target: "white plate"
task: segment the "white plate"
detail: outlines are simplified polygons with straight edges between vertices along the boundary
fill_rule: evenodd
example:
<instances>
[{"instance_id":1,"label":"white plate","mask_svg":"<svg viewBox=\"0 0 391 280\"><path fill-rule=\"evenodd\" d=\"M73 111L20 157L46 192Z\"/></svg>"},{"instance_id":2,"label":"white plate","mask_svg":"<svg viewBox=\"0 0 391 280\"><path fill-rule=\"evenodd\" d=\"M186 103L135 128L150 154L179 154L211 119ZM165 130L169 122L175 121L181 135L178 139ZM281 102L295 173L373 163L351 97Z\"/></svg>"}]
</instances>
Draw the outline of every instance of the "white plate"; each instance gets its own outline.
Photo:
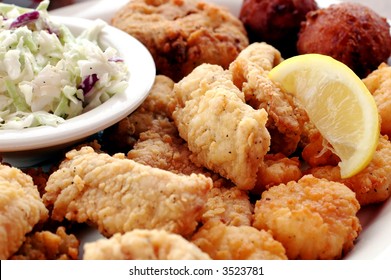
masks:
<instances>
[{"instance_id":1,"label":"white plate","mask_svg":"<svg viewBox=\"0 0 391 280\"><path fill-rule=\"evenodd\" d=\"M125 92L115 95L111 98L101 105L83 114L65 121L56 127L48 126L44 126L18 130L0 130L0 154L3 158L3 160L19 167L29 166L38 162L58 148L66 146L96 133L114 124L135 110L143 101L146 97L154 81L156 72L153 59L148 50L139 41L120 30L108 25L102 31L99 40L103 47L111 46L118 50L118 54L128 66L129 72L128 88ZM79 34L87 27L93 24L94 20L73 17L59 16L52 16L52 20L62 23L69 27L74 34Z\"/></svg>"},{"instance_id":2,"label":"white plate","mask_svg":"<svg viewBox=\"0 0 391 280\"><path fill-rule=\"evenodd\" d=\"M359 213L359 216L363 229L354 248L344 259L351 260L391 259L391 201L389 200L381 205L375 205L361 209ZM68 15L79 16L92 19L98 17L109 22L112 15L122 6L129 2L126 0L117 0L113 1L107 0L89 1L64 8L54 10L53 13L60 15ZM238 15L241 7L242 0L208 0L211 2L223 5L229 9L233 14ZM333 3L341 2L340 1L318 0L319 7L326 7ZM90 233L85 237L87 238L81 242L90 241L99 236L94 233Z\"/></svg>"}]
</instances>

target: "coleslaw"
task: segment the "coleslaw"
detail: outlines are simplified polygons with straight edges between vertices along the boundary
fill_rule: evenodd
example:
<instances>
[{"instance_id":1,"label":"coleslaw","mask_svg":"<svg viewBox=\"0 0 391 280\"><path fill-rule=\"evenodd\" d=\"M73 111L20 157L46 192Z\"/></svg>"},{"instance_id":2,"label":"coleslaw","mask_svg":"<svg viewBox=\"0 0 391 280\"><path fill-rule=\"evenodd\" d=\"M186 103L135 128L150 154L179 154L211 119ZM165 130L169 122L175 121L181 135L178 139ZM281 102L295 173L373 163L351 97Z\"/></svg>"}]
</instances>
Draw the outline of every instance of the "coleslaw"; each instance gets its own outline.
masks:
<instances>
[{"instance_id":1,"label":"coleslaw","mask_svg":"<svg viewBox=\"0 0 391 280\"><path fill-rule=\"evenodd\" d=\"M107 24L101 20L96 20L94 25L83 32L78 36L74 36L66 26L57 23L49 17L47 10L50 1L44 0L33 10L7 4L0 4L0 129L20 129L44 125L56 126L68 119L79 115L98 106L114 95L124 91L127 87L128 71L124 62L118 55L117 51L113 47L102 48L98 43L99 34Z\"/></svg>"}]
</instances>

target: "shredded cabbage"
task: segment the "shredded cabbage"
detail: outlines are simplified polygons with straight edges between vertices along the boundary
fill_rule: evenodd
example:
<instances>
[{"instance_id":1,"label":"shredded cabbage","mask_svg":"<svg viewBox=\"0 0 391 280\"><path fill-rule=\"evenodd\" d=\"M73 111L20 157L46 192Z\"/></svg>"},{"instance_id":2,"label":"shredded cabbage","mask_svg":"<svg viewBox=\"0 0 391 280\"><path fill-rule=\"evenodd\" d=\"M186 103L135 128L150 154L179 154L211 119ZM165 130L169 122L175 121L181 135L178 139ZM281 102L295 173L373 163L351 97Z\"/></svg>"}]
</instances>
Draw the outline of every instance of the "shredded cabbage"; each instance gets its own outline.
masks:
<instances>
[{"instance_id":1,"label":"shredded cabbage","mask_svg":"<svg viewBox=\"0 0 391 280\"><path fill-rule=\"evenodd\" d=\"M119 58L116 50L110 46L105 49L98 45L98 38L101 31L106 25L102 20L96 20L94 25L79 36L74 36L68 28L51 20L47 11L49 1L45 0L34 10L7 4L0 4L0 129L20 129L44 125L56 126L65 120L81 114L98 106L115 94L122 92L126 89L128 72L123 60Z\"/></svg>"}]
</instances>

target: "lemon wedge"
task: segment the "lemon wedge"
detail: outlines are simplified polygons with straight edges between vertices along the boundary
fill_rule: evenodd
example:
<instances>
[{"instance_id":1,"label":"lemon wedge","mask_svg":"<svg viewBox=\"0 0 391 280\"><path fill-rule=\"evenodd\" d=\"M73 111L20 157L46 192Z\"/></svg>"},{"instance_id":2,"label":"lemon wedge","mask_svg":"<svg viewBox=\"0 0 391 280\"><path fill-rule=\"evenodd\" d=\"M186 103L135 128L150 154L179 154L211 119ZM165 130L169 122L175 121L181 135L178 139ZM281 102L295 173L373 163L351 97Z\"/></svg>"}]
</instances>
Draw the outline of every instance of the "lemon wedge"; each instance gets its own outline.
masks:
<instances>
[{"instance_id":1,"label":"lemon wedge","mask_svg":"<svg viewBox=\"0 0 391 280\"><path fill-rule=\"evenodd\" d=\"M295 96L307 112L310 119L332 147L334 153L338 155L341 160L339 164L342 178L347 178L355 175L365 168L371 160L376 149L380 133L379 117L376 104L371 94L362 81L351 69L344 64L326 55L314 54L305 54L289 58L285 60L271 70L268 75L271 80L277 83L284 89Z\"/></svg>"}]
</instances>

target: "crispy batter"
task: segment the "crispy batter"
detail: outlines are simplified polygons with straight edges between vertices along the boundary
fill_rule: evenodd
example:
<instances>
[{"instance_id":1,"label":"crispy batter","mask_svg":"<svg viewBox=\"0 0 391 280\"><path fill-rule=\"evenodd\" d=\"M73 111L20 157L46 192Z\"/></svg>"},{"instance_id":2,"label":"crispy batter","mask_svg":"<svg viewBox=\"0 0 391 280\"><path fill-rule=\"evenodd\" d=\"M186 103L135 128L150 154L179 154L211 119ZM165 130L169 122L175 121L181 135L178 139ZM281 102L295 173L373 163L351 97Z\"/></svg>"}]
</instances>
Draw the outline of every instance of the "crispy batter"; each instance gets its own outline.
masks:
<instances>
[{"instance_id":1,"label":"crispy batter","mask_svg":"<svg viewBox=\"0 0 391 280\"><path fill-rule=\"evenodd\" d=\"M259 229L270 230L274 238L283 244L289 259L338 259L351 250L358 235L361 230L360 222L356 215L360 207L353 191L342 184L322 179L318 179L310 175L306 175L297 182L291 182L273 187L263 193L261 199L256 202L254 213L254 226Z\"/></svg>"},{"instance_id":2,"label":"crispy batter","mask_svg":"<svg viewBox=\"0 0 391 280\"><path fill-rule=\"evenodd\" d=\"M284 248L281 243L273 239L272 235L266 231L260 229L260 231L253 227L244 225L236 227L237 226L228 226L218 221L211 221L206 224L193 236L191 241L203 251L207 253L212 259L221 260L283 260L287 259Z\"/></svg>"},{"instance_id":3,"label":"crispy batter","mask_svg":"<svg viewBox=\"0 0 391 280\"><path fill-rule=\"evenodd\" d=\"M101 239L97 241L85 244L84 249L84 254L83 259L88 260L208 260L211 258L205 253L204 253L194 245L179 235L167 232L163 230L141 230L138 229L122 234L115 234L109 239Z\"/></svg>"},{"instance_id":4,"label":"crispy batter","mask_svg":"<svg viewBox=\"0 0 391 280\"><path fill-rule=\"evenodd\" d=\"M308 142L305 144L301 154L304 161L311 167L323 166L327 165L336 166L340 162L340 158L335 154L333 152L329 147L329 145L317 129L314 129L308 139Z\"/></svg>"},{"instance_id":5,"label":"crispy batter","mask_svg":"<svg viewBox=\"0 0 391 280\"><path fill-rule=\"evenodd\" d=\"M264 158L264 162L260 166L258 173L256 186L251 192L256 194L260 194L263 190L268 189L273 186L277 185L291 181L296 181L302 177L302 173L299 158L295 157L289 158L280 153L278 154L267 154Z\"/></svg>"},{"instance_id":6,"label":"crispy batter","mask_svg":"<svg viewBox=\"0 0 391 280\"><path fill-rule=\"evenodd\" d=\"M215 187L210 190L208 194L208 199L205 205L204 212L202 216L202 223L207 223L210 221L220 221L227 225L238 226L245 225L249 226L252 222L253 205L250 202L247 192L241 190L236 187L228 187L222 186L220 187Z\"/></svg>"},{"instance_id":7,"label":"crispy batter","mask_svg":"<svg viewBox=\"0 0 391 280\"><path fill-rule=\"evenodd\" d=\"M25 235L30 232L37 223L44 222L48 217L48 211L42 201L37 188L34 184L32 178L28 175L24 173L19 169L0 164L0 259L7 259L18 250L25 240Z\"/></svg>"},{"instance_id":8,"label":"crispy batter","mask_svg":"<svg viewBox=\"0 0 391 280\"><path fill-rule=\"evenodd\" d=\"M47 231L36 232L31 235L27 236L26 240L23 244L19 249L10 259L17 260L75 260L78 258L79 248L79 240L72 234L67 234L64 227L61 226L57 228L56 233L54 233Z\"/></svg>"},{"instance_id":9,"label":"crispy batter","mask_svg":"<svg viewBox=\"0 0 391 280\"><path fill-rule=\"evenodd\" d=\"M240 189L252 189L255 184L258 167L269 148L270 136L265 126L267 119L267 114L263 109L255 110L241 100L242 94L229 78L230 75L219 66L203 64L196 69L173 88L178 100L178 106L172 115L180 135L188 144L189 149L193 152L192 160L197 164L202 165L226 178L232 180Z\"/></svg>"},{"instance_id":10,"label":"crispy batter","mask_svg":"<svg viewBox=\"0 0 391 280\"><path fill-rule=\"evenodd\" d=\"M381 202L387 200L391 195L391 167L390 163L391 159L391 143L388 139L388 137L381 137L380 139L372 160L367 167L355 176L345 179L341 179L340 172L340 168L337 166L330 166L316 167L308 170L309 173L318 178L325 178L334 181L343 183L356 193L356 196L361 205L364 205Z\"/></svg>"},{"instance_id":11,"label":"crispy batter","mask_svg":"<svg viewBox=\"0 0 391 280\"><path fill-rule=\"evenodd\" d=\"M43 200L47 205L53 206L52 219L61 221L65 218L80 223L89 222L97 226L101 233L106 236L110 236L118 232L122 233L136 228L153 229L164 229L171 232L187 235L194 231L201 216L207 193L212 186L212 180L202 175L193 174L189 176L179 175L163 170L140 164L130 159L126 159L124 154L117 154L112 157L106 154L98 154L88 147L83 147L80 151L74 150L68 153L59 170L50 175Z\"/></svg>"},{"instance_id":12,"label":"crispy batter","mask_svg":"<svg viewBox=\"0 0 391 280\"><path fill-rule=\"evenodd\" d=\"M383 135L387 135L391 138L391 67L383 62L378 68L378 69L369 74L366 78L362 79L364 83L372 94L376 103L381 119L381 132Z\"/></svg>"},{"instance_id":13,"label":"crispy batter","mask_svg":"<svg viewBox=\"0 0 391 280\"><path fill-rule=\"evenodd\" d=\"M163 74L177 81L187 75L197 66L203 63L210 63L220 65L226 69L229 64L248 43L247 34L241 21L230 13L226 9L219 6L201 1L193 0L133 0L115 14L111 21L112 25L130 34L142 42L148 49L154 58L158 74Z\"/></svg>"},{"instance_id":14,"label":"crispy batter","mask_svg":"<svg viewBox=\"0 0 391 280\"><path fill-rule=\"evenodd\" d=\"M166 118L164 119L152 121L150 130L141 133L138 141L133 148L127 155L128 158L140 163L165 170L175 173L189 175L193 173L201 174L205 172L204 168L197 166L192 162L190 160L191 153L188 148L185 141L179 136L177 129L174 123Z\"/></svg>"},{"instance_id":15,"label":"crispy batter","mask_svg":"<svg viewBox=\"0 0 391 280\"><path fill-rule=\"evenodd\" d=\"M288 156L295 151L300 140L300 135L303 129L304 123L307 119L305 111L297 105L292 96L285 92L268 78L267 74L271 69L282 61L279 51L265 43L253 43L243 50L235 60L231 64L229 69L232 74L234 83L244 93L246 102L256 109L264 108L269 116L267 124L271 137L271 147L270 149L272 153L282 153Z\"/></svg>"},{"instance_id":16,"label":"crispy batter","mask_svg":"<svg viewBox=\"0 0 391 280\"><path fill-rule=\"evenodd\" d=\"M140 134L150 129L154 120L159 119L171 118L176 105L176 100L172 93L174 82L168 77L161 75L157 75L153 85L148 95L141 105L139 106L137 110L114 125L104 130L102 138L103 146L107 151L112 153L119 152L127 153L132 148L139 138Z\"/></svg>"}]
</instances>

